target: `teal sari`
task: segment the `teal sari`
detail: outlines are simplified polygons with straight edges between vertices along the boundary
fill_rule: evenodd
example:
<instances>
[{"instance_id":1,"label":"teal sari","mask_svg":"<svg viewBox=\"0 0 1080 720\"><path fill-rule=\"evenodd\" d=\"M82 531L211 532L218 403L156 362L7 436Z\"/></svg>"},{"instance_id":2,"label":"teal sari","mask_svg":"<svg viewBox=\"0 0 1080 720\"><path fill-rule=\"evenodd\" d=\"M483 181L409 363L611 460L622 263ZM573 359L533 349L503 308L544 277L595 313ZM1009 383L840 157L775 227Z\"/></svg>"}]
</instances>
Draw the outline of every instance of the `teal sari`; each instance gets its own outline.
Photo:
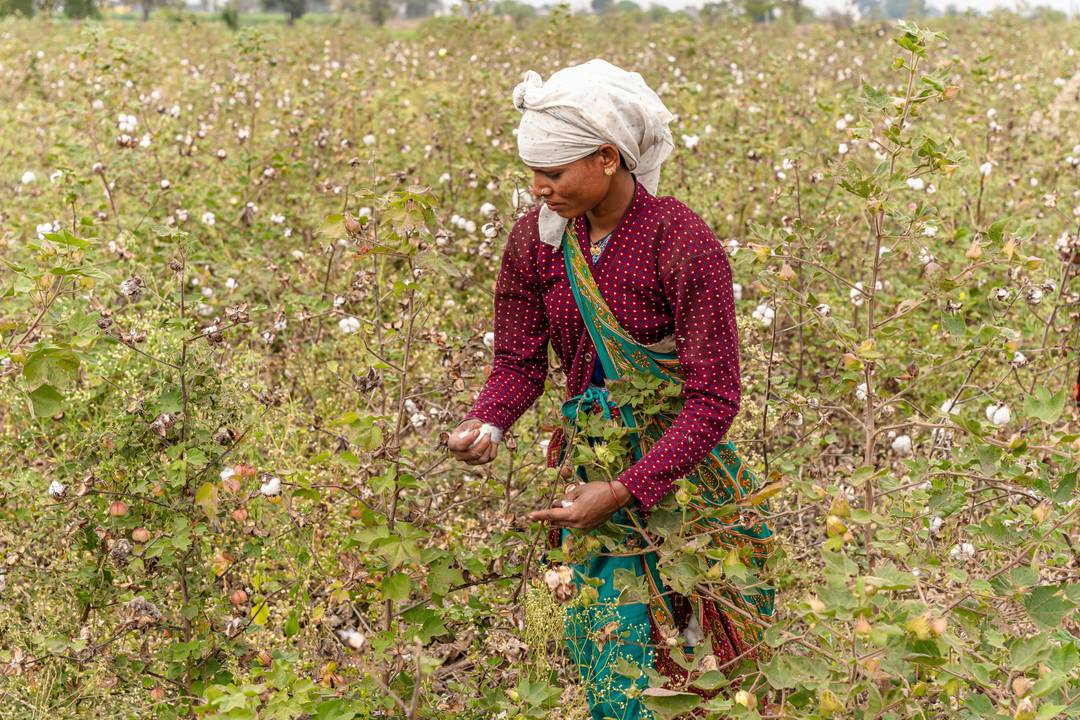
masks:
<instances>
[{"instance_id":1,"label":"teal sari","mask_svg":"<svg viewBox=\"0 0 1080 720\"><path fill-rule=\"evenodd\" d=\"M570 655L585 685L593 720L637 720L653 717L639 697L663 658L665 667L672 667L668 646L680 644L672 593L663 582L657 552L639 549L656 546L633 503L614 514L609 522L623 534L617 548L605 547L572 566L576 585L595 585L598 596L595 602L570 606L565 626ZM638 343L622 328L600 294L572 224L568 223L561 247L574 298L599 357L606 378L613 381L644 373L681 386L684 377L675 353L654 352ZM708 630L716 631L716 609L722 604L728 633L737 635L736 646L748 649L760 644L774 613L774 588L760 582L746 588L723 582L710 598L693 590L686 598L699 626L707 632L705 642L719 646ZM723 517L692 517L690 531L708 536L713 547L732 548L755 575L761 572L773 546L773 533L758 511L768 514L767 501ZM758 489L758 479L742 462L733 443L725 438L688 477L697 489L687 507L692 511L743 501ZM598 412L628 428L633 461L638 462L675 419L662 413L637 419L630 405L617 406L604 387L591 386L561 406L569 437L573 436L580 413ZM621 601L616 576L624 587L628 578L638 578L647 590L648 601ZM564 543L574 534L565 528L559 536ZM584 468L577 468L580 479L588 481ZM561 466L566 449L565 445L558 459ZM657 643L655 639L676 638Z\"/></svg>"}]
</instances>

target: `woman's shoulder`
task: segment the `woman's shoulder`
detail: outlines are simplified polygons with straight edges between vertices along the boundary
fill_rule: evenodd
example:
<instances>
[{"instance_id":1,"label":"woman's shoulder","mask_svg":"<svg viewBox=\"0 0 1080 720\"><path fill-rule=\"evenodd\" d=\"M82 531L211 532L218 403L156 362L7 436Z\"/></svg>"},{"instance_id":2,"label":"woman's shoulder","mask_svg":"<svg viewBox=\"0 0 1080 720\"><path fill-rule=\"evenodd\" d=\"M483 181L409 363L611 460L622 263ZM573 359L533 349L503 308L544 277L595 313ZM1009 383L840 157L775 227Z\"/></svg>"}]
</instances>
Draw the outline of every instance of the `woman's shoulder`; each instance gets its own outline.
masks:
<instances>
[{"instance_id":1,"label":"woman's shoulder","mask_svg":"<svg viewBox=\"0 0 1080 720\"><path fill-rule=\"evenodd\" d=\"M723 245L706 220L682 201L672 196L660 196L655 198L656 208L661 219L661 231L660 236L662 251L665 245L669 252L685 255L695 255L724 249Z\"/></svg>"}]
</instances>

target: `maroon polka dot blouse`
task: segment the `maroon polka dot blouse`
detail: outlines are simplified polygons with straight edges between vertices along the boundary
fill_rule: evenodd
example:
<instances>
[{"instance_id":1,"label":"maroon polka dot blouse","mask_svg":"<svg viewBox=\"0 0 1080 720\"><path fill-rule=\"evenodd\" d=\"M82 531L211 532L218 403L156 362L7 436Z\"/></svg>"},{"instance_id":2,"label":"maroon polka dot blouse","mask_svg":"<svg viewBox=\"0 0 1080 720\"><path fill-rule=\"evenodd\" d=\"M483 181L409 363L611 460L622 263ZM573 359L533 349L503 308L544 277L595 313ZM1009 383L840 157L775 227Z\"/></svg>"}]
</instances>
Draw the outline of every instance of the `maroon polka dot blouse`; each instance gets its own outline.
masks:
<instances>
[{"instance_id":1,"label":"maroon polka dot blouse","mask_svg":"<svg viewBox=\"0 0 1080 720\"><path fill-rule=\"evenodd\" d=\"M675 480L688 474L725 435L739 409L741 392L738 339L731 272L725 250L705 221L675 197L655 197L636 181L635 195L595 266L586 252L600 291L623 328L641 344L650 345L674 333L677 354L686 377L684 409L658 442L619 477L644 509L652 506L670 491ZM518 219L508 237L496 283L494 305L494 357L492 370L466 419L477 418L506 430L541 396L547 375L549 341L567 373L566 400L587 388L596 353L573 298L561 251L540 241L537 208ZM565 437L557 430L547 454L552 466ZM589 229L586 216L575 218L577 236L587 241Z\"/></svg>"}]
</instances>

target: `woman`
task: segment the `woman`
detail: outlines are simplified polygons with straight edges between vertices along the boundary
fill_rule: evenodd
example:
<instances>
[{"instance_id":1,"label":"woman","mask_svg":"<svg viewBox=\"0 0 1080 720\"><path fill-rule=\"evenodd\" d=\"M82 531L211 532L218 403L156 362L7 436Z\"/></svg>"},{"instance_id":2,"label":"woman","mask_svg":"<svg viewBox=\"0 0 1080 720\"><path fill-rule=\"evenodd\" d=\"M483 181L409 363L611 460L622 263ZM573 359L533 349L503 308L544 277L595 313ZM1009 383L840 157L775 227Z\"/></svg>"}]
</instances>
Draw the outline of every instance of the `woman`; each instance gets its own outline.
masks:
<instances>
[{"instance_id":1,"label":"woman","mask_svg":"<svg viewBox=\"0 0 1080 720\"><path fill-rule=\"evenodd\" d=\"M657 537L645 526L650 512L670 494L679 478L690 478L694 494L682 494L682 515L713 540L711 547L730 548L749 567L760 570L770 547L771 533L752 506L721 521L709 515L710 508L744 502L757 484L724 437L740 406L738 341L731 276L724 249L705 222L676 198L655 196L662 163L674 148L667 124L674 118L642 78L599 59L558 71L545 83L532 71L514 91L514 105L523 113L517 134L520 159L534 171L533 191L545 204L518 219L509 235L496 285L494 366L476 403L447 441L451 454L470 465L493 461L503 434L542 393L547 375L549 342L567 371L567 400L562 409L571 437L587 412L599 412L627 429L633 462L607 482L578 470L578 478L551 507L529 515L553 526L553 544L602 525L624 533L618 548L606 546L573 566L575 587L595 586L595 601L572 606L566 619L570 652L585 680L593 718L648 718L640 693L649 684L644 670L654 669L677 681L687 674L671 657L676 645L701 669L722 668L759 651L762 631L772 613L772 589L759 581L718 594L698 587L682 594L671 591L657 565ZM637 376L681 385L683 404L676 416L636 414L629 403L619 406L609 394L610 382ZM628 571L650 589L648 599L620 597L616 571ZM557 431L548 448L549 466L569 463L567 432ZM702 547L699 567L713 567ZM686 505L702 511L688 517Z\"/></svg>"}]
</instances>

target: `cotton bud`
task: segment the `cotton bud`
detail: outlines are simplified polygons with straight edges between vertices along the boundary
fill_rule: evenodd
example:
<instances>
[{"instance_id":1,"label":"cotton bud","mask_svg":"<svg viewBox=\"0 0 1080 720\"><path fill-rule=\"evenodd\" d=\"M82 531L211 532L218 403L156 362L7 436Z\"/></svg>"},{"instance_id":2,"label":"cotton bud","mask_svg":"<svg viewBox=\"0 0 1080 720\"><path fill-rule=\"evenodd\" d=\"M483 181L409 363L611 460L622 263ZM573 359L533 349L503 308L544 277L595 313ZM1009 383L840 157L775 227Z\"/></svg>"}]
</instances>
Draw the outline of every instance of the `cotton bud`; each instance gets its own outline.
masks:
<instances>
[{"instance_id":1,"label":"cotton bud","mask_svg":"<svg viewBox=\"0 0 1080 720\"><path fill-rule=\"evenodd\" d=\"M1033 681L1025 676L1018 676L1012 680L1012 690L1016 697L1021 698L1025 697L1030 691L1034 685Z\"/></svg>"},{"instance_id":2,"label":"cotton bud","mask_svg":"<svg viewBox=\"0 0 1080 720\"><path fill-rule=\"evenodd\" d=\"M735 696L735 703L749 710L754 710L757 706L757 699L755 695L745 690L739 690Z\"/></svg>"},{"instance_id":3,"label":"cotton bud","mask_svg":"<svg viewBox=\"0 0 1080 720\"><path fill-rule=\"evenodd\" d=\"M868 636L871 630L871 625L865 617L860 616L855 623L854 630L855 634L862 637Z\"/></svg>"},{"instance_id":4,"label":"cotton bud","mask_svg":"<svg viewBox=\"0 0 1080 720\"><path fill-rule=\"evenodd\" d=\"M943 617L938 617L930 620L930 629L933 636L942 636L947 630L947 620Z\"/></svg>"},{"instance_id":5,"label":"cotton bud","mask_svg":"<svg viewBox=\"0 0 1080 720\"><path fill-rule=\"evenodd\" d=\"M237 588L239 589L234 590L230 597L230 601L235 607L239 607L247 603L249 596L243 589Z\"/></svg>"},{"instance_id":6,"label":"cotton bud","mask_svg":"<svg viewBox=\"0 0 1080 720\"><path fill-rule=\"evenodd\" d=\"M150 539L150 532L144 527L139 527L132 531L132 540L140 544L144 544Z\"/></svg>"},{"instance_id":7,"label":"cotton bud","mask_svg":"<svg viewBox=\"0 0 1080 720\"><path fill-rule=\"evenodd\" d=\"M1040 524L1048 518L1050 513L1050 507L1045 501L1039 503L1032 511L1032 518L1036 523Z\"/></svg>"},{"instance_id":8,"label":"cotton bud","mask_svg":"<svg viewBox=\"0 0 1080 720\"><path fill-rule=\"evenodd\" d=\"M108 511L111 516L116 517L126 516L128 512L128 505L121 500L117 500L110 504Z\"/></svg>"}]
</instances>

